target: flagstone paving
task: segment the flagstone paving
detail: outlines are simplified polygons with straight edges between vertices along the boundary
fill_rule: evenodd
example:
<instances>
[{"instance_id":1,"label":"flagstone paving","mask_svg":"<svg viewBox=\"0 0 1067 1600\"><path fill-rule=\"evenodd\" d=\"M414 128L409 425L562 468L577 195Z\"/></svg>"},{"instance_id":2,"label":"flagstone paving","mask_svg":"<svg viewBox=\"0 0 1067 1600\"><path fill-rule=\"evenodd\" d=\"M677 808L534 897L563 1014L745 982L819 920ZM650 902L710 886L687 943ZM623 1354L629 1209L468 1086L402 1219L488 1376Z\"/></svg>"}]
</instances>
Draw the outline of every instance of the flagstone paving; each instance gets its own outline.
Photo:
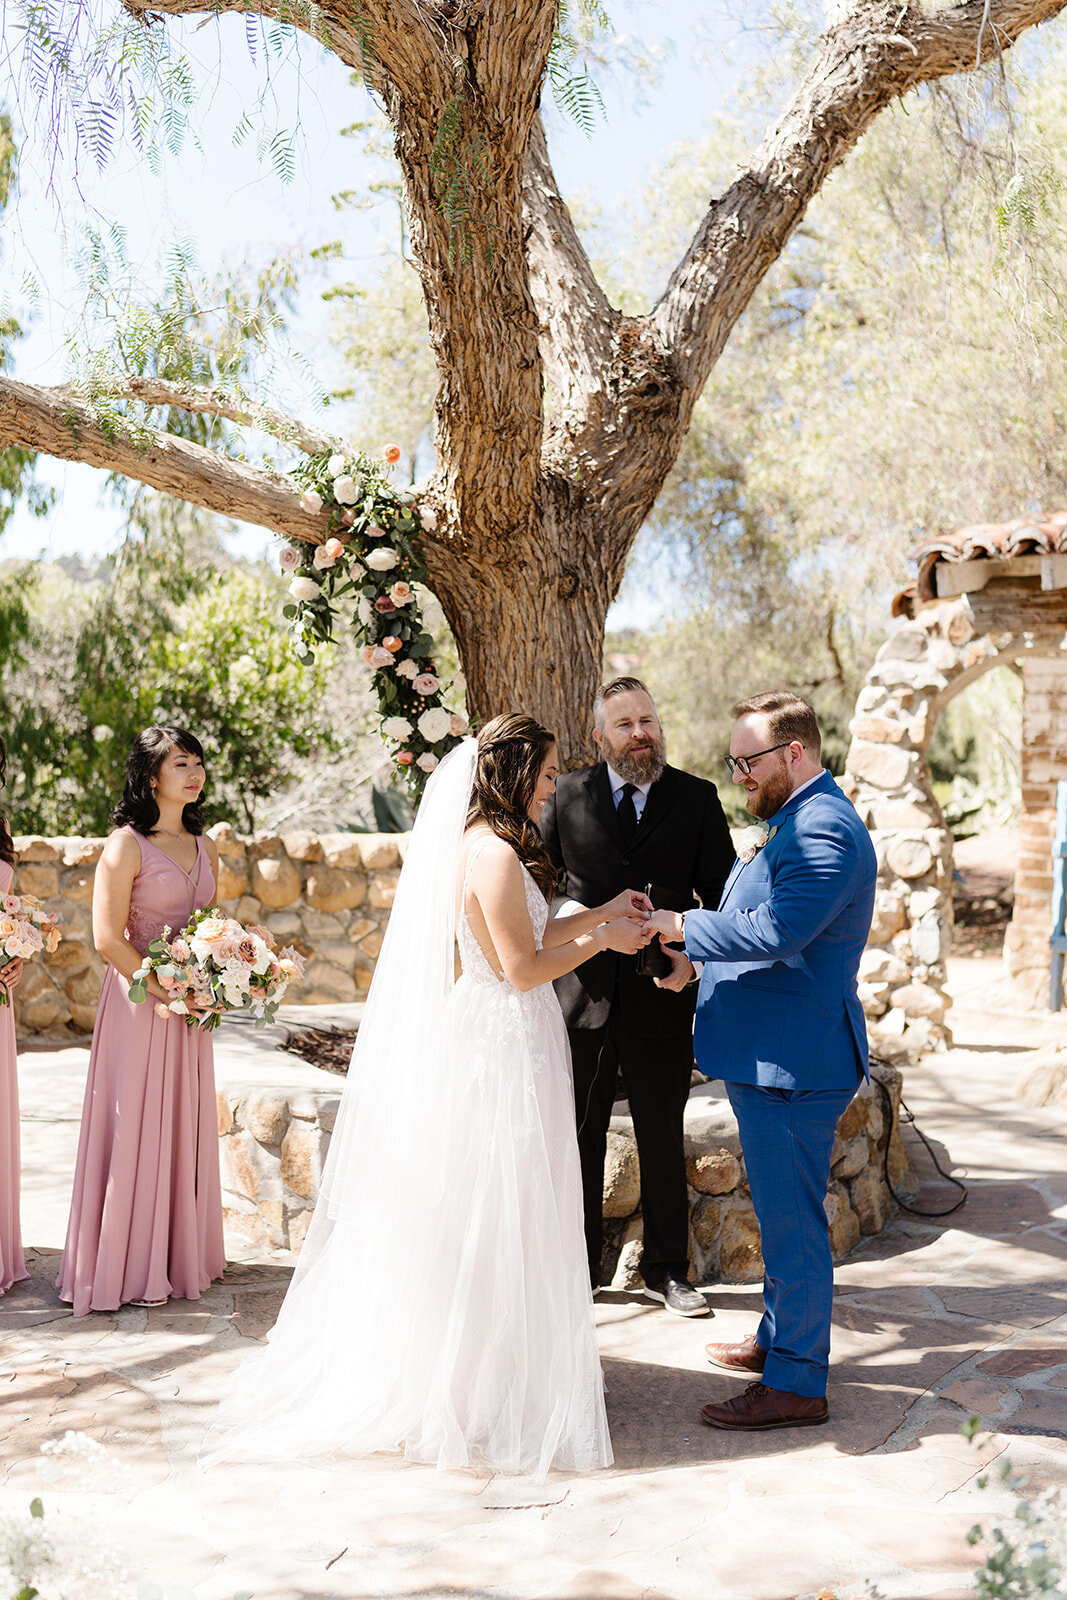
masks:
<instances>
[{"instance_id":1,"label":"flagstone paving","mask_svg":"<svg viewBox=\"0 0 1067 1600\"><path fill-rule=\"evenodd\" d=\"M740 1386L704 1364L703 1342L751 1332L760 1310L755 1286L709 1286L714 1321L684 1322L634 1295L605 1293L596 1302L616 1463L604 1474L554 1476L543 1486L478 1472L437 1473L385 1457L339 1465L198 1469L195 1455L231 1371L271 1326L291 1271L290 1258L230 1241L231 1267L201 1300L72 1319L52 1289L65 1220L87 1051L28 1049L21 1057L25 1229L33 1278L0 1300L2 1433L0 1513L21 1512L38 1493L56 1522L81 1517L119 1552L128 1578L113 1580L113 1595L263 1600L445 1600L785 1600L814 1595L850 1600L876 1589L885 1600L962 1600L977 1561L966 1532L1013 1505L995 1470L983 1490L983 1469L1004 1458L1037 1489L1067 1478L1067 1112L1023 1107L1010 1093L1034 1049L1067 1038L1067 1018L1016 1010L993 957L952 962L954 1049L906 1073L905 1098L944 1166L969 1184L967 1205L943 1221L901 1214L837 1269L830 1425L820 1429L736 1436L705 1429L698 1410ZM38 1446L72 1428L107 1446L105 1462L79 1462L77 1477L43 1478ZM933 1210L956 1198L909 1132L904 1136L924 1182L915 1203ZM984 1424L976 1446L958 1428L974 1412ZM232 1044L240 1069L249 1070L248 1032ZM217 1037L221 1076L230 1044L225 1026Z\"/></svg>"}]
</instances>

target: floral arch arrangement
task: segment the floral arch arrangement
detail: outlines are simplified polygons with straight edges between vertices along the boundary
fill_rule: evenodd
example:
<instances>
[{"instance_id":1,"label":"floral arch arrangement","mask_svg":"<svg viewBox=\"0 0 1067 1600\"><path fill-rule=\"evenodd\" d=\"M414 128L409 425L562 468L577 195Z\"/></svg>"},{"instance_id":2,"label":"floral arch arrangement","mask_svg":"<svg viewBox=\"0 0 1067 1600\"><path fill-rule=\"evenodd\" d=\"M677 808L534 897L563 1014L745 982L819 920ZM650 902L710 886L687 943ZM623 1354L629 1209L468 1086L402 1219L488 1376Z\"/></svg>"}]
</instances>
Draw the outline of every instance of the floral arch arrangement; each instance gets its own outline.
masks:
<instances>
[{"instance_id":1,"label":"floral arch arrangement","mask_svg":"<svg viewBox=\"0 0 1067 1600\"><path fill-rule=\"evenodd\" d=\"M423 622L416 587L427 576L413 544L420 528L431 532L437 519L430 508L418 509L414 495L393 485L381 466L360 453L322 452L297 465L291 476L303 489L301 504L309 514L330 513L328 538L320 545L286 542L280 556L282 571L289 575L290 602L284 606L292 650L300 662L311 663L316 647L333 639L338 600L348 597L352 606L352 628L372 673L381 719L381 731L416 796L442 757L469 731L465 719L447 708L432 652L433 641ZM389 466L399 460L400 449L390 445L381 454Z\"/></svg>"}]
</instances>

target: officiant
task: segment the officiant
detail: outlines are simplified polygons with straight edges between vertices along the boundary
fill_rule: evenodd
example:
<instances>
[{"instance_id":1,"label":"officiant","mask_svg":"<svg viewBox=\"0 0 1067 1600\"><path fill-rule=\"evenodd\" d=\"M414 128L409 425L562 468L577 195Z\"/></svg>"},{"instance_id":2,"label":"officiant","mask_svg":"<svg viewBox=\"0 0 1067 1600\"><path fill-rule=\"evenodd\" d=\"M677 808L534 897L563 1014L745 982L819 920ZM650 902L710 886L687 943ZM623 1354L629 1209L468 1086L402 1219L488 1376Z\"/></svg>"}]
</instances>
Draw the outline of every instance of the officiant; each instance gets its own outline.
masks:
<instances>
[{"instance_id":1,"label":"officiant","mask_svg":"<svg viewBox=\"0 0 1067 1600\"><path fill-rule=\"evenodd\" d=\"M632 1117L640 1164L644 1246L640 1266L646 1294L680 1316L707 1316L707 1301L689 1284L688 1203L683 1137L683 1115L692 1075L695 986L676 994L655 986L652 972L639 970L640 958L604 951L555 984L567 1025L572 1055L587 1248L593 1289L601 1285L603 1180L607 1132L620 1076ZM602 757L594 766L561 776L541 816L541 830L562 877L558 892L586 906L600 904L625 888L650 889L655 906L673 910L716 907L735 858L729 830L713 783L667 765L665 740L652 698L640 679L620 676L600 688L595 701L593 738Z\"/></svg>"}]
</instances>

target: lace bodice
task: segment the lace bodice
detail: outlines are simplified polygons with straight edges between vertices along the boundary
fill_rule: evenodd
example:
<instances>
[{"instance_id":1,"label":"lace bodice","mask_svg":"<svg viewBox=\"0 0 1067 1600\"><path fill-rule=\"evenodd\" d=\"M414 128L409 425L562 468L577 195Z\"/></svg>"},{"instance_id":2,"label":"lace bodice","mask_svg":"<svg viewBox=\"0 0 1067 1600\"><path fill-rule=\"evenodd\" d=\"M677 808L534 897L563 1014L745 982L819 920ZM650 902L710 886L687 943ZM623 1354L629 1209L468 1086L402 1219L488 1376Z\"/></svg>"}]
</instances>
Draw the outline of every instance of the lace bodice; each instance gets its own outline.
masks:
<instances>
[{"instance_id":1,"label":"lace bodice","mask_svg":"<svg viewBox=\"0 0 1067 1600\"><path fill-rule=\"evenodd\" d=\"M457 940L463 973L476 981L513 988L508 979L498 977L474 934L466 910L467 888L473 866L485 843L489 842L487 837L475 843L470 852L465 873L457 923ZM536 948L540 950L548 918L548 906L544 896L525 866L520 864L525 887L527 909L530 916Z\"/></svg>"}]
</instances>

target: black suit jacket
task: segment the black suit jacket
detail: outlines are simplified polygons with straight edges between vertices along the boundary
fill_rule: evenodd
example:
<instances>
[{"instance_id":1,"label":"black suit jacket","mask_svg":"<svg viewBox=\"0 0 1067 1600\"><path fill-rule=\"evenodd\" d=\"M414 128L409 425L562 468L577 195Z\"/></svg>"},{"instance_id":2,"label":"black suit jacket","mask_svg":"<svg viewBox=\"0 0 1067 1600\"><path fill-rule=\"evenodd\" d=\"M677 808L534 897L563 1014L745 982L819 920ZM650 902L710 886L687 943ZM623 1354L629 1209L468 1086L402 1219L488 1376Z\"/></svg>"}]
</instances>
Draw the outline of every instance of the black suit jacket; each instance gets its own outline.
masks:
<instances>
[{"instance_id":1,"label":"black suit jacket","mask_svg":"<svg viewBox=\"0 0 1067 1600\"><path fill-rule=\"evenodd\" d=\"M671 908L682 910L696 905L715 910L735 858L727 823L713 783L668 766L649 791L637 833L628 847L623 843L605 762L561 777L541 816L540 828L562 878L558 889L589 908L604 903L626 888L643 889L649 882L671 891ZM677 994L658 989L651 978L636 972L636 958L604 950L555 984L569 1028L596 1028L605 1026L614 1003L627 1026L640 1035L691 1035L696 996L695 986Z\"/></svg>"}]
</instances>

